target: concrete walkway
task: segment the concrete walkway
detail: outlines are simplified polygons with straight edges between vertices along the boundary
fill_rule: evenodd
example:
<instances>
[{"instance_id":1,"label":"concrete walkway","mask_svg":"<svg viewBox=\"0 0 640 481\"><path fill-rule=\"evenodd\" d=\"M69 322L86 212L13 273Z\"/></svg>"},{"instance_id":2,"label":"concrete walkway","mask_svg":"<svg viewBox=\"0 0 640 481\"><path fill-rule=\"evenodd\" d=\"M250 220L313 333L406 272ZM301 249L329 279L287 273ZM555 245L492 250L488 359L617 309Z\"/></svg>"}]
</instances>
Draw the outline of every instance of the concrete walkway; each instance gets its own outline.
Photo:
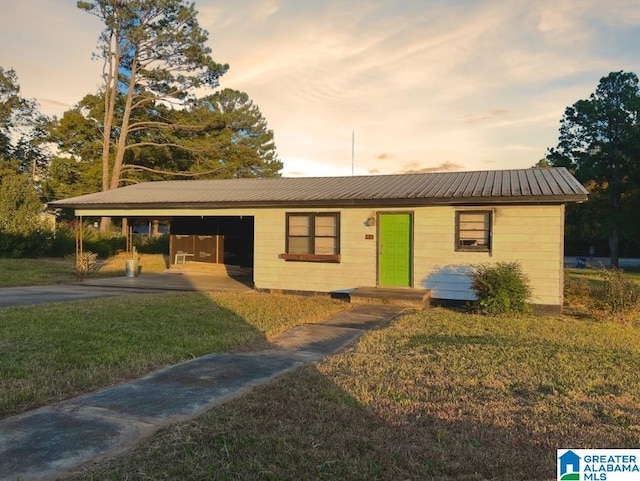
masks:
<instances>
[{"instance_id":1,"label":"concrete walkway","mask_svg":"<svg viewBox=\"0 0 640 481\"><path fill-rule=\"evenodd\" d=\"M404 309L398 306L360 305L328 318L321 323L298 326L272 339L272 348L261 352L234 354L228 353L208 355L152 373L142 378L32 411L0 421L0 480L51 480L66 476L91 463L126 451L164 426L188 420L224 402L240 395L255 385L266 382L297 366L316 361L342 350L357 340L365 331L378 328L388 323Z\"/></svg>"}]
</instances>

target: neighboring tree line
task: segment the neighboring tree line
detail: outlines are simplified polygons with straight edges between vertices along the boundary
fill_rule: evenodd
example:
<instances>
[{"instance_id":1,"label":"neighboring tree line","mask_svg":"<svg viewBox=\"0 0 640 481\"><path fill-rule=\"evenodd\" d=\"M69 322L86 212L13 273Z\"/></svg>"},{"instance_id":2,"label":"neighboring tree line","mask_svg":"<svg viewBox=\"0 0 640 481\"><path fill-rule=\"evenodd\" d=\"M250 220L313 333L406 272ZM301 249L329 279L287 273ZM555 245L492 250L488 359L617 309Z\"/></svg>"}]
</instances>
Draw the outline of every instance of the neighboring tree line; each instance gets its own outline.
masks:
<instances>
[{"instance_id":1,"label":"neighboring tree line","mask_svg":"<svg viewBox=\"0 0 640 481\"><path fill-rule=\"evenodd\" d=\"M601 79L595 91L588 99L580 100L566 109L561 121L558 145L554 148L549 149L547 156L537 165L566 166L590 192L589 201L581 205L567 205L565 239L566 253L587 256L594 250L596 255L604 256L609 255L613 266L617 267L620 256L640 257L640 93L637 74L630 72L611 72Z\"/></svg>"},{"instance_id":2,"label":"neighboring tree line","mask_svg":"<svg viewBox=\"0 0 640 481\"><path fill-rule=\"evenodd\" d=\"M98 0L77 2L77 7L102 20L104 29L99 38L95 57L103 61L102 86L97 92L87 93L78 103L59 118L48 118L40 113L37 102L21 97L17 72L0 68L0 256L13 250L6 244L48 229L38 218L43 202L115 188L132 183L165 179L193 179L278 176L282 166L276 152L273 134L261 112L246 93L228 88L219 89L219 79L230 67L214 61L207 45L208 33L199 26L194 6L182 0ZM103 219L101 230L109 230L110 219Z\"/></svg>"}]
</instances>

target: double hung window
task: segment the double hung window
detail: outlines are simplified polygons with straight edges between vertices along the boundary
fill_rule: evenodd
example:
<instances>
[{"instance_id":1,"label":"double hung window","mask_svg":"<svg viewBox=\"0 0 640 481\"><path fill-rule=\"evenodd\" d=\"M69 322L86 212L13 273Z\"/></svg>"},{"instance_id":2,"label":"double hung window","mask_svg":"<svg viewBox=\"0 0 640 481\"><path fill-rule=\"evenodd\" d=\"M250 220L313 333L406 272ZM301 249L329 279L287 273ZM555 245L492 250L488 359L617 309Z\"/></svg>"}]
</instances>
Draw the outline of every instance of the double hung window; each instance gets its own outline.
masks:
<instances>
[{"instance_id":1,"label":"double hung window","mask_svg":"<svg viewBox=\"0 0 640 481\"><path fill-rule=\"evenodd\" d=\"M339 227L340 217L338 213L287 213L286 218L286 252L282 257L288 260L339 261Z\"/></svg>"}]
</instances>

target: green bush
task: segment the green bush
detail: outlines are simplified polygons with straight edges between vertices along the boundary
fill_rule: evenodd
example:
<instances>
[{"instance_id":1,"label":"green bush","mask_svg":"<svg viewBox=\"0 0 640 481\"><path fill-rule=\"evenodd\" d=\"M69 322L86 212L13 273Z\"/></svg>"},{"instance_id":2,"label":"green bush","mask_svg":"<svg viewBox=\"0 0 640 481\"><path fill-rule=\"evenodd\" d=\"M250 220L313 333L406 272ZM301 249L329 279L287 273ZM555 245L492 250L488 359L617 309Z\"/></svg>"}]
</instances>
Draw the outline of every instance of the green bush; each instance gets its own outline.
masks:
<instances>
[{"instance_id":1,"label":"green bush","mask_svg":"<svg viewBox=\"0 0 640 481\"><path fill-rule=\"evenodd\" d=\"M43 257L50 255L51 247L53 239L53 233L45 229L39 229L21 235L19 234L4 232L0 230L0 257L12 258Z\"/></svg>"},{"instance_id":2,"label":"green bush","mask_svg":"<svg viewBox=\"0 0 640 481\"><path fill-rule=\"evenodd\" d=\"M123 237L104 235L98 233L92 236L84 238L83 242L84 250L95 252L100 258L106 259L118 253L118 252L126 250L126 239Z\"/></svg>"},{"instance_id":3,"label":"green bush","mask_svg":"<svg viewBox=\"0 0 640 481\"><path fill-rule=\"evenodd\" d=\"M104 234L88 225L83 225L83 250L92 252L96 254L101 258L105 259L114 255L118 252L126 249L126 238L110 233ZM56 231L52 249L52 255L58 257L64 257L75 252L75 228L72 223L59 225Z\"/></svg>"},{"instance_id":4,"label":"green bush","mask_svg":"<svg viewBox=\"0 0 640 481\"><path fill-rule=\"evenodd\" d=\"M0 256L12 258L25 257L39 257L49 255L53 236L49 225L41 217L42 205L29 176L23 175L7 175L0 178Z\"/></svg>"},{"instance_id":5,"label":"green bush","mask_svg":"<svg viewBox=\"0 0 640 481\"><path fill-rule=\"evenodd\" d=\"M52 257L65 257L75 254L75 234L73 230L64 225L61 225L57 227L52 243L51 252Z\"/></svg>"},{"instance_id":6,"label":"green bush","mask_svg":"<svg viewBox=\"0 0 640 481\"><path fill-rule=\"evenodd\" d=\"M531 290L528 278L518 262L500 262L493 264L482 264L474 266L471 276L473 290L477 299L475 303L476 308L481 312L492 315L519 312L526 312L530 310L528 302L531 296Z\"/></svg>"},{"instance_id":7,"label":"green bush","mask_svg":"<svg viewBox=\"0 0 640 481\"><path fill-rule=\"evenodd\" d=\"M589 299L590 299L590 304L596 316L602 319L620 322L628 322L637 316L640 309L640 287L635 284L630 280L624 277L624 271L615 268L609 269L599 269L599 275L602 281L591 288Z\"/></svg>"},{"instance_id":8,"label":"green bush","mask_svg":"<svg viewBox=\"0 0 640 481\"><path fill-rule=\"evenodd\" d=\"M139 253L152 254L169 254L169 235L167 234L157 236L139 236L134 239L134 243Z\"/></svg>"}]
</instances>

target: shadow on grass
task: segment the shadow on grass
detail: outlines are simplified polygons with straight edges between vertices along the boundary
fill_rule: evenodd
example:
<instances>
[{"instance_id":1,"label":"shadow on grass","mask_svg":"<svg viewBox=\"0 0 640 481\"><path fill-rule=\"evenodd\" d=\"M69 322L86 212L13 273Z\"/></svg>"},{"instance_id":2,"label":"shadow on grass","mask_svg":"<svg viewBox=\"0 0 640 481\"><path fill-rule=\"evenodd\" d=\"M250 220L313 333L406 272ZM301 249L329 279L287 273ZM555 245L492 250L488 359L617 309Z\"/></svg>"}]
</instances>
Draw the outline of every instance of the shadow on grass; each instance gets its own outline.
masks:
<instances>
[{"instance_id":1,"label":"shadow on grass","mask_svg":"<svg viewBox=\"0 0 640 481\"><path fill-rule=\"evenodd\" d=\"M300 322L314 322L335 311L335 307L324 306L317 302L285 300L253 293L247 285L251 279L233 279L219 272L215 275L147 274L132 278L96 279L80 287L50 286L34 289L20 289L13 300L27 305L20 307L10 307L14 290L3 291L1 300L3 321L0 326L0 418L140 376L157 369L210 353L262 349L268 346L267 338L292 327ZM105 295L113 298L85 300ZM209 291L221 291L213 298ZM55 301L82 299L71 302Z\"/></svg>"},{"instance_id":2,"label":"shadow on grass","mask_svg":"<svg viewBox=\"0 0 640 481\"><path fill-rule=\"evenodd\" d=\"M105 299L6 308L2 309L3 321L0 331L2 335L2 363L0 383L0 416L6 416L105 387L129 379L135 378L162 367L214 352L234 351L267 344L265 334L255 322L250 322L228 307L214 301L207 294L143 294ZM227 303L234 303L232 297L227 296Z\"/></svg>"},{"instance_id":3,"label":"shadow on grass","mask_svg":"<svg viewBox=\"0 0 640 481\"><path fill-rule=\"evenodd\" d=\"M336 305L321 305L321 298L296 300L292 297L226 293L213 297L204 292L127 296L111 299L40 305L36 319L34 307L3 308L2 343L1 413L6 416L54 402L60 403L51 408L26 412L21 416L5 419L2 430L7 442L0 450L0 479L39 477L42 469L55 471L53 477L63 475L69 467L66 463L71 456L73 468L103 455L104 448L114 442L116 451L121 451L120 442L130 443L131 432L141 429L137 423L152 424L174 422L203 411L214 402L301 363L300 358L270 352L269 337L303 322L314 322L336 311L339 301L329 301ZM122 431L119 419L130 419L136 422ZM91 421L85 418L87 411L105 414ZM261 349L263 354L246 354Z\"/></svg>"},{"instance_id":4,"label":"shadow on grass","mask_svg":"<svg viewBox=\"0 0 640 481\"><path fill-rule=\"evenodd\" d=\"M447 412L443 409L415 409L383 394L375 405L364 405L313 366L305 366L266 385L258 387L237 401L223 405L193 421L166 429L127 454L107 462L78 479L185 479L236 480L289 479L293 480L344 479L386 480L393 479L551 479L555 476L556 449L569 444L574 447L588 445L579 426L561 431L550 425L546 434L524 423L514 424L512 412L493 419L479 420L473 413Z\"/></svg>"},{"instance_id":5,"label":"shadow on grass","mask_svg":"<svg viewBox=\"0 0 640 481\"><path fill-rule=\"evenodd\" d=\"M544 353L556 352L559 360L568 354L561 340L551 347L541 339L522 340L518 334L492 337L473 334L397 334L407 341L401 349L392 337L386 346L379 347L383 332L375 332L344 353L333 356L318 364L300 367L188 423L167 428L129 453L100 466L79 479L180 479L243 480L282 479L308 480L323 479L465 479L554 479L557 448L629 447L637 445L637 433L632 427L640 421L618 380L579 389L580 379L558 379L532 376L528 373L509 372L533 346L542 353L532 364L541 373L554 365L545 361ZM474 359L485 349L484 363L491 363L502 375L484 372L486 365L477 366ZM620 366L632 365L637 359L615 357ZM558 389L571 381L578 392ZM510 360L493 354L508 351ZM592 376L596 370L584 362Z\"/></svg>"}]
</instances>

